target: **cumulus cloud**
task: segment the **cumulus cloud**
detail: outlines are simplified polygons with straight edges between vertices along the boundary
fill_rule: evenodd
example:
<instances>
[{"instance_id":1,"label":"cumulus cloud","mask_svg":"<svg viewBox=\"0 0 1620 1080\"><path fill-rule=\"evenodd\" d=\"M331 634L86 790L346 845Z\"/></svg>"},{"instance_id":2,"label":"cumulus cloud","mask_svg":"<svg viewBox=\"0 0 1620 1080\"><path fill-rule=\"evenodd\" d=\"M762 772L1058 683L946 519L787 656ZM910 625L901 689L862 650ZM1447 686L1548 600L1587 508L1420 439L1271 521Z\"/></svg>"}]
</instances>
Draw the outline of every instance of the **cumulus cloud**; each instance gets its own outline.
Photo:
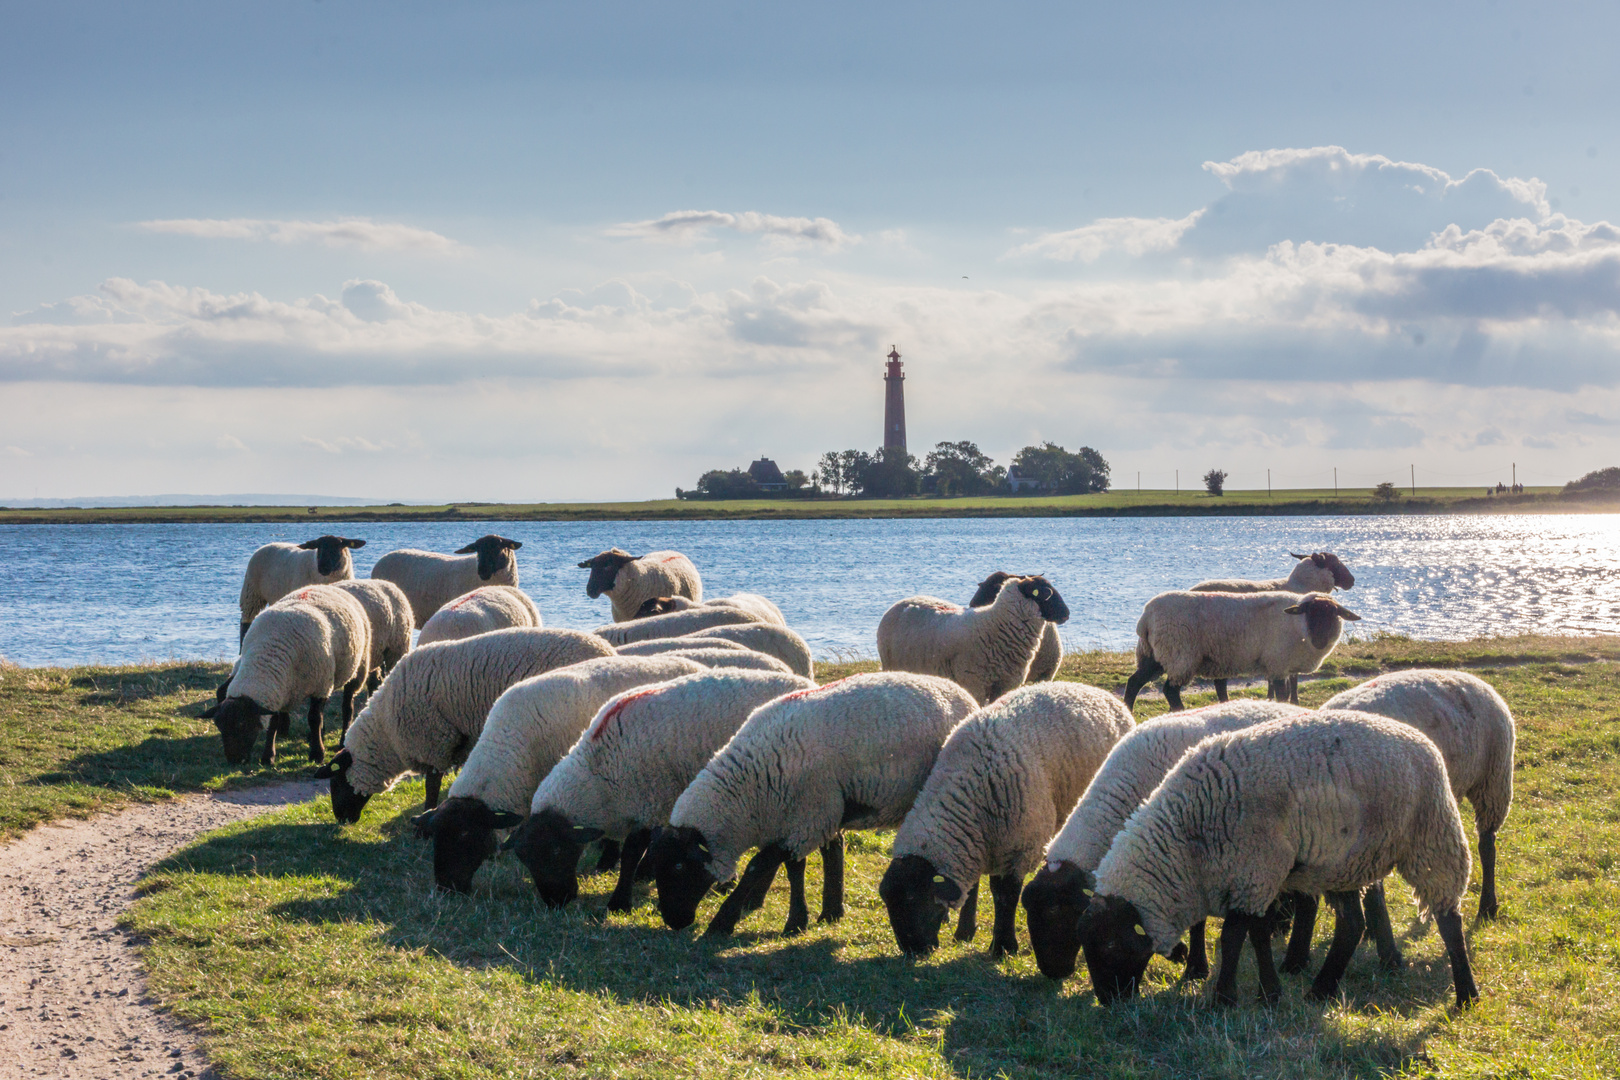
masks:
<instances>
[{"instance_id":1,"label":"cumulus cloud","mask_svg":"<svg viewBox=\"0 0 1620 1080\"><path fill-rule=\"evenodd\" d=\"M804 246L816 246L832 251L840 250L861 239L846 232L835 222L827 218L786 217L755 212L732 213L712 210L685 210L672 212L656 219L616 224L606 231L608 236L685 243L691 243L706 236L713 229L724 229L743 234L758 235L775 246L789 249Z\"/></svg>"},{"instance_id":2,"label":"cumulus cloud","mask_svg":"<svg viewBox=\"0 0 1620 1080\"><path fill-rule=\"evenodd\" d=\"M317 221L235 218L231 219L169 219L138 222L136 227L145 231L207 239L243 240L287 245L316 244L337 248L354 248L367 251L389 251L446 253L458 248L456 242L434 231L399 223L378 222L363 218Z\"/></svg>"}]
</instances>

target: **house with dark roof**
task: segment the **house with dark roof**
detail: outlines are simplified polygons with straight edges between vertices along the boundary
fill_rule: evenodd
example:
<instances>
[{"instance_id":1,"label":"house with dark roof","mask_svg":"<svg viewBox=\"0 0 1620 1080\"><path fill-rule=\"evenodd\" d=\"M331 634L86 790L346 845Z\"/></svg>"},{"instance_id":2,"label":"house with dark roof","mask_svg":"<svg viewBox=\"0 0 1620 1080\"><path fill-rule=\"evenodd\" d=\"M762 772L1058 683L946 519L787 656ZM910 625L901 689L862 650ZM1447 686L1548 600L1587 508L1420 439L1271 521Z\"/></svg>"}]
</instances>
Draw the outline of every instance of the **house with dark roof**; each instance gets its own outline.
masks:
<instances>
[{"instance_id":1,"label":"house with dark roof","mask_svg":"<svg viewBox=\"0 0 1620 1080\"><path fill-rule=\"evenodd\" d=\"M787 480L775 462L768 458L762 457L749 465L747 472L763 491L784 491L788 488Z\"/></svg>"}]
</instances>

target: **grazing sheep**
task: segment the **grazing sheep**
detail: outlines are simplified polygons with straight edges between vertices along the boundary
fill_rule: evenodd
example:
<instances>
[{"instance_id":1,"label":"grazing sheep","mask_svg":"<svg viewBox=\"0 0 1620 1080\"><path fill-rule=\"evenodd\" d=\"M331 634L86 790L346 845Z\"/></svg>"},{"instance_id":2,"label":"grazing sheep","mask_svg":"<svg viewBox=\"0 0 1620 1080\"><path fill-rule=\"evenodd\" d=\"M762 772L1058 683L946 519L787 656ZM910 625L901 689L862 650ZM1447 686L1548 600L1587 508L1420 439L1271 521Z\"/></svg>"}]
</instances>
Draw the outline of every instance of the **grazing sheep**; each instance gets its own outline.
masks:
<instances>
[{"instance_id":1,"label":"grazing sheep","mask_svg":"<svg viewBox=\"0 0 1620 1080\"><path fill-rule=\"evenodd\" d=\"M722 668L784 673L791 673L792 669L775 657L746 649L737 650L718 647L699 647L695 641L692 646L685 649L667 652L659 655L687 658L709 668Z\"/></svg>"},{"instance_id":2,"label":"grazing sheep","mask_svg":"<svg viewBox=\"0 0 1620 1080\"><path fill-rule=\"evenodd\" d=\"M1269 945L1273 905L1283 891L1327 895L1338 915L1334 940L1309 994L1318 1000L1331 998L1365 928L1358 891L1398 869L1436 923L1449 955L1458 1006L1466 1006L1478 997L1466 950L1459 907L1471 869L1467 842L1440 752L1426 736L1408 725L1363 713L1336 710L1289 717L1206 738L1187 754L1119 833L1095 873L1093 896L1077 925L1095 993L1102 1004L1133 995L1153 952L1168 955L1190 925L1211 915L1223 917L1216 1001L1234 1004L1236 967L1245 936L1254 945L1263 1002L1274 1002L1281 992Z\"/></svg>"},{"instance_id":3,"label":"grazing sheep","mask_svg":"<svg viewBox=\"0 0 1620 1080\"><path fill-rule=\"evenodd\" d=\"M484 585L519 585L519 575L514 553L523 543L493 534L488 534L450 555L411 549L394 550L378 559L370 574L372 578L392 581L402 589L410 600L417 629L421 629L438 609L452 600Z\"/></svg>"},{"instance_id":4,"label":"grazing sheep","mask_svg":"<svg viewBox=\"0 0 1620 1080\"><path fill-rule=\"evenodd\" d=\"M916 802L895 837L892 860L879 888L900 950L925 956L937 947L939 926L949 912L961 909L957 941L973 940L979 877L988 874L995 908L991 958L1018 952L1014 920L1024 876L1039 864L1042 850L1119 739L1133 729L1133 717L1110 692L1075 683L1051 683L1018 688L963 720L948 737Z\"/></svg>"},{"instance_id":5,"label":"grazing sheep","mask_svg":"<svg viewBox=\"0 0 1620 1080\"><path fill-rule=\"evenodd\" d=\"M679 637L701 630L718 626L762 623L758 616L741 608L722 606L700 606L693 609L597 627L593 632L615 646L659 638Z\"/></svg>"},{"instance_id":6,"label":"grazing sheep","mask_svg":"<svg viewBox=\"0 0 1620 1080\"><path fill-rule=\"evenodd\" d=\"M1039 969L1050 979L1060 980L1073 973L1080 944L1075 924L1087 903L1088 875L1094 871L1131 814L1143 803L1188 750L1206 737L1307 711L1284 703L1240 700L1162 716L1142 723L1116 743L1045 852L1044 864L1022 892L1031 941ZM1186 975L1200 979L1208 974L1203 921L1192 925Z\"/></svg>"},{"instance_id":7,"label":"grazing sheep","mask_svg":"<svg viewBox=\"0 0 1620 1080\"><path fill-rule=\"evenodd\" d=\"M678 640L702 642L706 648L711 643L722 641L737 643L755 651L775 657L788 666L794 673L806 678L814 678L814 667L807 642L795 632L783 626L768 624L741 624L707 628L691 633Z\"/></svg>"},{"instance_id":8,"label":"grazing sheep","mask_svg":"<svg viewBox=\"0 0 1620 1080\"><path fill-rule=\"evenodd\" d=\"M1148 601L1137 623L1137 668L1126 684L1125 703L1131 708L1142 687L1157 674L1165 674L1164 692L1172 710L1183 709L1179 690L1198 675L1218 679L1254 674L1266 676L1276 697L1286 697L1286 679L1290 674L1314 672L1339 641L1343 620L1357 621L1361 618L1324 594L1297 595L1281 592L1238 594L1182 591L1161 593Z\"/></svg>"},{"instance_id":9,"label":"grazing sheep","mask_svg":"<svg viewBox=\"0 0 1620 1080\"><path fill-rule=\"evenodd\" d=\"M614 653L597 637L573 630L513 628L417 648L406 656L368 701L337 755L314 776L330 780L332 807L339 823L355 823L369 797L388 789L408 771L426 775L426 809L437 806L443 774L466 760L494 703L507 688L523 680L571 664Z\"/></svg>"},{"instance_id":10,"label":"grazing sheep","mask_svg":"<svg viewBox=\"0 0 1620 1080\"><path fill-rule=\"evenodd\" d=\"M495 630L517 627L541 627L543 623L540 613L530 597L514 586L497 585L477 588L445 604L424 623L418 642L419 646L439 641L458 640Z\"/></svg>"},{"instance_id":11,"label":"grazing sheep","mask_svg":"<svg viewBox=\"0 0 1620 1080\"><path fill-rule=\"evenodd\" d=\"M648 600L663 597L684 597L694 601L702 601L702 584L697 569L685 555L674 551L659 551L636 557L616 547L578 564L579 568L591 570L586 587L587 596L593 600L605 594L610 598L613 622L620 623L635 619L640 608Z\"/></svg>"},{"instance_id":12,"label":"grazing sheep","mask_svg":"<svg viewBox=\"0 0 1620 1080\"><path fill-rule=\"evenodd\" d=\"M754 613L762 621L785 627L786 621L777 605L765 597L751 593L739 593L728 596L698 602L683 596L666 596L646 600L637 610L635 618L645 618L700 607L726 606L740 608Z\"/></svg>"},{"instance_id":13,"label":"grazing sheep","mask_svg":"<svg viewBox=\"0 0 1620 1080\"><path fill-rule=\"evenodd\" d=\"M371 624L371 653L366 690L373 690L411 648L414 617L405 593L391 582L369 579L353 579L338 583L334 586L347 592L357 600L365 611Z\"/></svg>"},{"instance_id":14,"label":"grazing sheep","mask_svg":"<svg viewBox=\"0 0 1620 1080\"><path fill-rule=\"evenodd\" d=\"M1409 670L1376 677L1330 698L1321 708L1351 710L1379 715L1418 728L1435 743L1444 758L1453 794L1472 803L1478 833L1482 880L1478 916L1495 919L1498 909L1495 881L1496 834L1511 809L1516 733L1515 722L1504 699L1485 680L1461 671Z\"/></svg>"},{"instance_id":15,"label":"grazing sheep","mask_svg":"<svg viewBox=\"0 0 1620 1080\"><path fill-rule=\"evenodd\" d=\"M701 646L687 637L652 639L631 643L618 647L618 654L624 656L646 656L667 654L673 652L689 652L696 649L743 652L753 652L748 647L734 641L726 641L718 639L705 639Z\"/></svg>"},{"instance_id":16,"label":"grazing sheep","mask_svg":"<svg viewBox=\"0 0 1620 1080\"><path fill-rule=\"evenodd\" d=\"M507 688L493 704L477 741L455 779L443 804L413 819L419 837L433 839L436 887L443 891L469 892L474 873L495 850L495 831L519 825L540 782L563 757L605 702L626 690L702 671L701 664L679 658L610 656L583 661L517 683Z\"/></svg>"},{"instance_id":17,"label":"grazing sheep","mask_svg":"<svg viewBox=\"0 0 1620 1080\"><path fill-rule=\"evenodd\" d=\"M1062 665L1064 654L1060 633L1055 623L1047 623L1043 631L1040 645L1025 681L1030 682L1053 681ZM994 601L1006 580L1017 580L1020 576L997 570L989 575L984 581L980 582L968 606L975 608L986 607Z\"/></svg>"},{"instance_id":18,"label":"grazing sheep","mask_svg":"<svg viewBox=\"0 0 1620 1080\"><path fill-rule=\"evenodd\" d=\"M371 658L371 624L363 607L352 594L334 586L313 584L287 595L256 616L241 644L242 651L223 700L209 713L221 735L226 760L235 766L247 762L260 731L265 729L264 717L270 717L262 759L263 764L274 762L276 736L287 732L289 709L307 702L309 729L309 761L323 761L323 714L327 699L341 688L343 725L346 731L352 716L354 696L367 677Z\"/></svg>"},{"instance_id":19,"label":"grazing sheep","mask_svg":"<svg viewBox=\"0 0 1620 1080\"><path fill-rule=\"evenodd\" d=\"M239 642L245 637L249 624L260 611L289 593L306 585L325 584L353 578L353 565L349 550L364 547L366 540L347 538L328 534L299 544L276 542L259 547L251 556L245 570L239 598L240 613Z\"/></svg>"},{"instance_id":20,"label":"grazing sheep","mask_svg":"<svg viewBox=\"0 0 1620 1080\"><path fill-rule=\"evenodd\" d=\"M883 615L878 628L877 641L882 668L887 671L906 671L954 679L982 705L1023 684L1048 624L1067 621L1068 607L1044 577L1032 576L1007 583L988 607L965 609L933 597L919 596L897 602Z\"/></svg>"},{"instance_id":21,"label":"grazing sheep","mask_svg":"<svg viewBox=\"0 0 1620 1080\"><path fill-rule=\"evenodd\" d=\"M792 692L760 708L693 781L671 810L670 825L654 839L648 854L655 872L661 915L668 926L679 929L692 924L699 902L711 886L734 877L738 859L749 849L759 847L739 883L709 924L705 935L731 934L742 915L760 907L778 868L786 863L791 891L786 933L798 933L809 925L804 895L805 858L814 850L823 852L824 886L820 921L835 921L843 915L843 830L892 828L901 822L921 788L948 733L976 705L966 691L950 680L917 674L884 672L856 675L818 688Z\"/></svg>"},{"instance_id":22,"label":"grazing sheep","mask_svg":"<svg viewBox=\"0 0 1620 1080\"><path fill-rule=\"evenodd\" d=\"M534 794L527 823L514 835L511 847L529 869L542 901L555 908L573 901L578 891L576 868L585 844L601 838L623 842L618 882L607 907L611 911L630 911L634 881L654 828L664 826L678 797L756 708L784 694L815 687L809 680L785 673L714 670L623 693L606 703L564 759L545 777Z\"/></svg>"}]
</instances>

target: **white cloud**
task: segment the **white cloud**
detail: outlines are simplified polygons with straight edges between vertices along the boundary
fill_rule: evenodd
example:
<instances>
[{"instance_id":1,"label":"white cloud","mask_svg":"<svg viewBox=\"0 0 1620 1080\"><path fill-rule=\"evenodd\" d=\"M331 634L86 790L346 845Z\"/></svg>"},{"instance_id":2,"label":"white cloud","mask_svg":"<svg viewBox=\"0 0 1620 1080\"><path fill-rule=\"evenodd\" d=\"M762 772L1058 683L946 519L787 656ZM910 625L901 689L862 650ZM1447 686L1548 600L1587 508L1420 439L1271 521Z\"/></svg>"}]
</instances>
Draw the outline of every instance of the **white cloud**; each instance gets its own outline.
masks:
<instances>
[{"instance_id":1,"label":"white cloud","mask_svg":"<svg viewBox=\"0 0 1620 1080\"><path fill-rule=\"evenodd\" d=\"M236 436L225 434L216 438L213 445L218 450L230 452L248 451L248 447Z\"/></svg>"},{"instance_id":2,"label":"white cloud","mask_svg":"<svg viewBox=\"0 0 1620 1080\"><path fill-rule=\"evenodd\" d=\"M8 456L19 457L33 457L34 455L29 451L21 447L13 445L5 445L0 451L4 453Z\"/></svg>"},{"instance_id":3,"label":"white cloud","mask_svg":"<svg viewBox=\"0 0 1620 1080\"><path fill-rule=\"evenodd\" d=\"M449 252L459 247L455 241L433 231L399 223L378 222L363 218L320 221L279 220L237 218L233 219L184 219L150 220L137 223L136 227L145 231L209 239L241 240L282 244L317 244L338 248L349 247L368 251Z\"/></svg>"},{"instance_id":4,"label":"white cloud","mask_svg":"<svg viewBox=\"0 0 1620 1080\"><path fill-rule=\"evenodd\" d=\"M1200 210L1179 219L1126 217L1101 219L1076 229L1044 235L1009 252L1008 257L1036 256L1065 261L1093 262L1105 254L1117 251L1133 256L1170 251L1176 247L1185 233L1195 225L1204 212Z\"/></svg>"},{"instance_id":5,"label":"white cloud","mask_svg":"<svg viewBox=\"0 0 1620 1080\"><path fill-rule=\"evenodd\" d=\"M706 236L711 229L727 229L738 233L763 236L768 243L785 248L818 246L835 252L861 239L847 233L835 222L826 218L787 217L753 212L733 213L710 210L685 210L670 213L656 219L616 224L605 231L608 236L685 243L691 243Z\"/></svg>"},{"instance_id":6,"label":"white cloud","mask_svg":"<svg viewBox=\"0 0 1620 1080\"><path fill-rule=\"evenodd\" d=\"M305 435L299 441L304 445L318 449L325 453L337 455L350 451L356 451L370 454L381 453L394 447L392 442L375 442L359 436L344 436L327 439Z\"/></svg>"}]
</instances>

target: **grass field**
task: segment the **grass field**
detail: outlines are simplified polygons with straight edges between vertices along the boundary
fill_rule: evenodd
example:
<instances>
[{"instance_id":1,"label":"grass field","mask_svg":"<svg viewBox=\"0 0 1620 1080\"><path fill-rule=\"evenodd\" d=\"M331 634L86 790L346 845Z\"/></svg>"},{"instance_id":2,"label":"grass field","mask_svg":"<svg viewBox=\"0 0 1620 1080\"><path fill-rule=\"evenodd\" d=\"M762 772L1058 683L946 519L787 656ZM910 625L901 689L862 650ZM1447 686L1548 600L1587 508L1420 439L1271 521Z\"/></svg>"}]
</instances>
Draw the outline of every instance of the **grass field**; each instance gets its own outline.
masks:
<instances>
[{"instance_id":1,"label":"grass field","mask_svg":"<svg viewBox=\"0 0 1620 1080\"><path fill-rule=\"evenodd\" d=\"M432 520L646 520L1106 516L1272 515L1411 513L1579 513L1620 511L1620 498L1569 499L1556 487L1530 488L1521 496L1486 497L1483 488L1420 488L1389 503L1374 501L1368 489L1247 491L1231 490L1219 498L1191 490L1117 490L1095 495L1027 497L1006 496L947 498L924 496L901 499L772 499L716 501L654 500L641 502L506 504L470 503L429 506L317 507L312 515L307 507L162 507L91 509L0 509L0 524Z\"/></svg>"},{"instance_id":2,"label":"grass field","mask_svg":"<svg viewBox=\"0 0 1620 1080\"><path fill-rule=\"evenodd\" d=\"M419 781L371 802L360 825L339 829L322 803L283 810L205 838L150 876L128 922L145 936L154 992L204 1031L212 1055L230 1077L771 1076L808 1071L831 1076L1186 1077L1610 1077L1620 1074L1620 837L1620 638L1514 638L1450 644L1385 637L1341 646L1328 676L1301 687L1308 705L1379 669L1462 665L1495 683L1514 708L1520 727L1515 806L1500 839L1502 919L1469 928L1481 1004L1456 1014L1438 935L1413 921L1410 890L1392 881L1391 910L1410 963L1404 975L1381 975L1367 949L1353 962L1338 1003L1306 1004L1303 979L1285 977L1283 1005L1216 1010L1168 964L1155 959L1143 1001L1099 1009L1081 977L1057 987L1037 974L1028 953L993 964L985 957L986 929L971 948L949 944L920 964L899 958L875 891L889 837L852 836L846 920L786 940L784 887L724 945L665 930L644 892L631 916L604 915L609 882L593 877L572 910L546 911L509 857L481 869L471 897L433 895L429 850L408 831L422 794ZM215 678L214 668L4 672L8 796L28 787L62 791L63 808L233 782L194 718ZM1071 657L1064 675L1116 688L1132 666L1126 654L1092 653ZM14 731L34 733L18 762ZM868 665L823 666L823 679ZM1156 699L1138 704L1141 717L1164 708ZM1251 968L1239 976L1246 996L1255 983ZM113 763L128 753L129 782ZM1318 925L1318 964L1328 928Z\"/></svg>"}]
</instances>

